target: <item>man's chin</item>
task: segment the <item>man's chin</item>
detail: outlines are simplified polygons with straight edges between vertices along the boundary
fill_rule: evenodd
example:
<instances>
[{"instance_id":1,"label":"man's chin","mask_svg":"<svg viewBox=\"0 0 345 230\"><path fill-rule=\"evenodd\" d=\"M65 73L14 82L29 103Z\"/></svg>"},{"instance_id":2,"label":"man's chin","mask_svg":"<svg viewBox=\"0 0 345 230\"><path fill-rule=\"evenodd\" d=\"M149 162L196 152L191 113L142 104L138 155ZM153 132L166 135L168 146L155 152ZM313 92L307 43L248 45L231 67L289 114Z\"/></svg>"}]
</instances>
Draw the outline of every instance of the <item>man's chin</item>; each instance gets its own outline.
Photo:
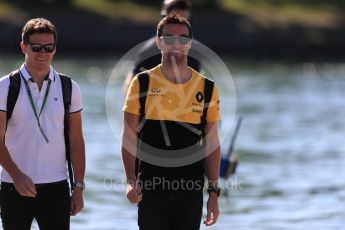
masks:
<instances>
[{"instance_id":1,"label":"man's chin","mask_svg":"<svg viewBox=\"0 0 345 230\"><path fill-rule=\"evenodd\" d=\"M39 61L41 62L36 62L36 65L35 65L37 69L46 69L50 67L50 65L49 61Z\"/></svg>"}]
</instances>

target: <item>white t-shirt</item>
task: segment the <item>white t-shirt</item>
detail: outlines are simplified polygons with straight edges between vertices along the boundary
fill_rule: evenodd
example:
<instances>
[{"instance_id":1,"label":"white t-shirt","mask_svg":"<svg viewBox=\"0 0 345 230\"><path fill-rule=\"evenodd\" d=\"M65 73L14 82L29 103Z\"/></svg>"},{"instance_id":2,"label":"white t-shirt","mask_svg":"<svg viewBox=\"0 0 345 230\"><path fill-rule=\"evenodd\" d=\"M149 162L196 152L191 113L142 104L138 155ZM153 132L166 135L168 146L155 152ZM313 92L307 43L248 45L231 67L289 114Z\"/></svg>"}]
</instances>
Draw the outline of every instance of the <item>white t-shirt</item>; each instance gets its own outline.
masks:
<instances>
[{"instance_id":1,"label":"white t-shirt","mask_svg":"<svg viewBox=\"0 0 345 230\"><path fill-rule=\"evenodd\" d=\"M25 81L27 82L38 114L42 106L48 84L48 80L44 81L41 91L38 90L38 86L35 82L29 81L31 77L23 64L20 69L21 75L21 82L19 95L11 118L8 122L7 130L5 134L5 144L9 152L11 157L21 171L30 177L34 183L49 183L68 179L65 149L64 134L64 110L62 89L60 78L57 72L50 67L49 77L51 84L47 100L39 119L41 126L49 141L48 144L40 131L25 85ZM79 86L72 80L72 95L71 100L70 113L78 112L82 110L82 100ZM7 111L7 100L8 88L10 83L9 76L5 76L0 79L0 110ZM6 170L2 168L1 177L1 181L8 182L14 182Z\"/></svg>"}]
</instances>

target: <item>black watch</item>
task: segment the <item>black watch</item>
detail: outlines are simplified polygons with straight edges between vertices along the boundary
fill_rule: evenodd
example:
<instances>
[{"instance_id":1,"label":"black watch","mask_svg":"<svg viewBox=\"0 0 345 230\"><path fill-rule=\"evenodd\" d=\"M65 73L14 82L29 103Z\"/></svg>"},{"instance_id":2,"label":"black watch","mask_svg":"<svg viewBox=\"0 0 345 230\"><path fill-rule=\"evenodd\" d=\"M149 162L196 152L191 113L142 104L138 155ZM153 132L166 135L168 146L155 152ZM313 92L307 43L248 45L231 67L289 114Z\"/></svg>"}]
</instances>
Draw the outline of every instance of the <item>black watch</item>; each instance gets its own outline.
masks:
<instances>
[{"instance_id":1,"label":"black watch","mask_svg":"<svg viewBox=\"0 0 345 230\"><path fill-rule=\"evenodd\" d=\"M207 190L208 193L212 192L217 194L218 197L220 194L221 189L218 187L209 187Z\"/></svg>"}]
</instances>

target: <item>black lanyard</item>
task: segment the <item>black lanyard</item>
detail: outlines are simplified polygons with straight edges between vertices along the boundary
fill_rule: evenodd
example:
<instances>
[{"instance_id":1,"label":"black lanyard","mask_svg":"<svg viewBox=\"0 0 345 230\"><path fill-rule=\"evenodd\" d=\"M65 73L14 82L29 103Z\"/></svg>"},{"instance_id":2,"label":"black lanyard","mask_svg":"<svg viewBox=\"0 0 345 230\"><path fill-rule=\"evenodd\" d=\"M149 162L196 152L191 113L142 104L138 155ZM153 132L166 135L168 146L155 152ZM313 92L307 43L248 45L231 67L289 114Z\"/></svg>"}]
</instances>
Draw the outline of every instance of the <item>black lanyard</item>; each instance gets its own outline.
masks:
<instances>
[{"instance_id":1,"label":"black lanyard","mask_svg":"<svg viewBox=\"0 0 345 230\"><path fill-rule=\"evenodd\" d=\"M48 83L43 102L41 109L39 113L37 113L36 109L31 92L28 84L26 80L23 76L21 72L20 73L21 77L22 77L25 84L25 86L30 102L32 108L37 121L38 126L46 142L49 143L49 140L41 126L40 123L39 119L42 112L46 103L47 99L50 89L51 83L51 79L48 79Z\"/></svg>"}]
</instances>

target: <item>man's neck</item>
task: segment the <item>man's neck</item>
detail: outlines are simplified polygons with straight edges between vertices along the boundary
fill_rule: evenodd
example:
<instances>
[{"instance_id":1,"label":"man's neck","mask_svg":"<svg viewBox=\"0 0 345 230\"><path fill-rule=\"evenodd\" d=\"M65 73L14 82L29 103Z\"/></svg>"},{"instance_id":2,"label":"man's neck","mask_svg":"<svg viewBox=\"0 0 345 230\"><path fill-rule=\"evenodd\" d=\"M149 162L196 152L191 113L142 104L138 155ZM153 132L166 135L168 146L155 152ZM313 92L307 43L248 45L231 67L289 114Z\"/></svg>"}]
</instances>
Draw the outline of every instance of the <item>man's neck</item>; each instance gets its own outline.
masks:
<instances>
[{"instance_id":1,"label":"man's neck","mask_svg":"<svg viewBox=\"0 0 345 230\"><path fill-rule=\"evenodd\" d=\"M191 77L192 73L191 69L187 66L187 62L188 61L177 64L178 63L171 64L173 63L169 62L163 60L162 65L161 64L162 71L165 77L170 81L177 84L182 84L188 81Z\"/></svg>"},{"instance_id":2,"label":"man's neck","mask_svg":"<svg viewBox=\"0 0 345 230\"><path fill-rule=\"evenodd\" d=\"M38 84L39 89L41 89L44 81L48 74L49 74L50 68L46 69L41 69L33 68L29 65L26 65L26 68L28 72L32 78L34 82Z\"/></svg>"}]
</instances>

